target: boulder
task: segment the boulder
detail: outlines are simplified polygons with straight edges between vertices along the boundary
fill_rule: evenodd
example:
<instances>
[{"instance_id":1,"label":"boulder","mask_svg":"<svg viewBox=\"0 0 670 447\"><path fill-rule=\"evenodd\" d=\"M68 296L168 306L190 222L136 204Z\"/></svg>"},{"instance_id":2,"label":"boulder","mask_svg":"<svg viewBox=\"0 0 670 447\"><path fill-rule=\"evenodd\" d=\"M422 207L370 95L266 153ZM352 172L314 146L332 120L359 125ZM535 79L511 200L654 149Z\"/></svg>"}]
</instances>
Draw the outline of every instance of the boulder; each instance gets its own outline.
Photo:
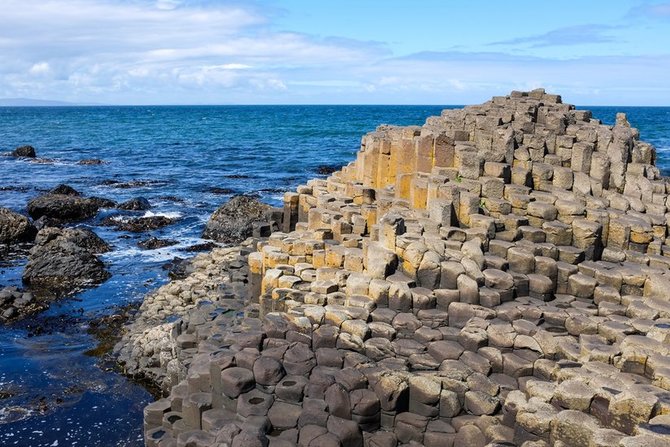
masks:
<instances>
[{"instance_id":1,"label":"boulder","mask_svg":"<svg viewBox=\"0 0 670 447\"><path fill-rule=\"evenodd\" d=\"M56 194L72 196L81 196L81 193L72 187L66 184L59 184L59 185L55 187L48 192L51 194Z\"/></svg>"},{"instance_id":2,"label":"boulder","mask_svg":"<svg viewBox=\"0 0 670 447\"><path fill-rule=\"evenodd\" d=\"M16 319L26 314L41 310L45 308L45 304L35 299L32 293L18 289L17 287L5 287L0 290L0 321L6 321Z\"/></svg>"},{"instance_id":3,"label":"boulder","mask_svg":"<svg viewBox=\"0 0 670 447\"><path fill-rule=\"evenodd\" d=\"M51 295L63 295L81 287L100 283L108 279L110 275L104 264L95 254L109 251L109 246L92 231L80 228L45 228L38 233L35 242L35 246L31 249L27 265L23 274L23 283L35 290Z\"/></svg>"},{"instance_id":4,"label":"boulder","mask_svg":"<svg viewBox=\"0 0 670 447\"><path fill-rule=\"evenodd\" d=\"M27 207L29 216L36 220L44 216L59 221L66 222L81 221L94 217L100 208L114 206L114 202L110 200L96 197L82 197L80 193L73 188L67 185L60 185L47 193L37 197L29 201Z\"/></svg>"},{"instance_id":5,"label":"boulder","mask_svg":"<svg viewBox=\"0 0 670 447\"><path fill-rule=\"evenodd\" d=\"M137 197L132 199L131 199L118 205L118 209L125 210L138 211L142 211L150 209L151 205L147 199L143 197Z\"/></svg>"},{"instance_id":6,"label":"boulder","mask_svg":"<svg viewBox=\"0 0 670 447\"><path fill-rule=\"evenodd\" d=\"M28 218L22 215L5 208L0 207L0 244L12 244L22 242L31 242L34 238L37 232L35 227Z\"/></svg>"},{"instance_id":7,"label":"boulder","mask_svg":"<svg viewBox=\"0 0 670 447\"><path fill-rule=\"evenodd\" d=\"M29 145L25 145L23 146L18 147L13 151L11 152L11 156L15 157L36 158L36 153L35 148Z\"/></svg>"},{"instance_id":8,"label":"boulder","mask_svg":"<svg viewBox=\"0 0 670 447\"><path fill-rule=\"evenodd\" d=\"M258 221L267 220L272 211L271 207L260 202L256 197L245 195L239 195L232 198L214 212L207 223L202 238L212 239L218 242L231 243L240 242L252 235L253 228L253 223Z\"/></svg>"},{"instance_id":9,"label":"boulder","mask_svg":"<svg viewBox=\"0 0 670 447\"><path fill-rule=\"evenodd\" d=\"M171 239L160 239L155 237L151 237L141 241L137 245L141 248L146 250L150 250L162 248L178 244L178 241Z\"/></svg>"}]
</instances>

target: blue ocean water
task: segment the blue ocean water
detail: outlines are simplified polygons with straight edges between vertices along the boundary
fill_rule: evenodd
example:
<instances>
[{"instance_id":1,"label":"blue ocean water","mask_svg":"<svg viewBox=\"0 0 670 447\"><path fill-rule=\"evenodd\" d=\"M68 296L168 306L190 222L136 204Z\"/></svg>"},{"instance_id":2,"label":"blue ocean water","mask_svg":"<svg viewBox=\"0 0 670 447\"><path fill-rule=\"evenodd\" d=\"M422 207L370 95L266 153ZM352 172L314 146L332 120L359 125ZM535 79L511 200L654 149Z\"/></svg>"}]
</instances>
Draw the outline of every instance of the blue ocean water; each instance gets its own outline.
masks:
<instances>
[{"instance_id":1,"label":"blue ocean water","mask_svg":"<svg viewBox=\"0 0 670 447\"><path fill-rule=\"evenodd\" d=\"M0 445L37 446L66 445L141 446L142 407L152 399L146 390L115 373L98 366L97 359L83 354L96 343L85 331L93 318L113 312L115 306L139 300L146 292L167 281L161 265L176 256L191 256L181 249L203 241L198 238L209 215L233 194L255 192L268 203L279 205L283 194L317 175L318 166L340 166L354 159L362 135L382 123L402 125L422 124L428 116L440 114L441 106L205 106L201 107L82 107L0 108L0 151L9 151L22 144L33 144L44 163L0 157L0 205L24 213L27 200L63 182L88 195L95 195L121 201L140 196L150 199L153 213L180 217L179 223L150 233L154 236L180 240L180 245L156 250L140 250L136 243L150 234L130 234L97 225L101 218L117 212L104 209L97 218L85 223L115 248L104 257L114 277L100 286L54 304L48 311L21 324L0 328ZM612 124L617 111L627 112L630 123L639 128L643 139L656 145L662 170L670 173L670 108L618 107L592 107L595 117ZM25 259L0 261L0 285L19 285ZM51 328L57 328L48 334L35 334L34 327L48 323ZM79 165L78 160L95 158L106 161L101 165Z\"/></svg>"}]
</instances>

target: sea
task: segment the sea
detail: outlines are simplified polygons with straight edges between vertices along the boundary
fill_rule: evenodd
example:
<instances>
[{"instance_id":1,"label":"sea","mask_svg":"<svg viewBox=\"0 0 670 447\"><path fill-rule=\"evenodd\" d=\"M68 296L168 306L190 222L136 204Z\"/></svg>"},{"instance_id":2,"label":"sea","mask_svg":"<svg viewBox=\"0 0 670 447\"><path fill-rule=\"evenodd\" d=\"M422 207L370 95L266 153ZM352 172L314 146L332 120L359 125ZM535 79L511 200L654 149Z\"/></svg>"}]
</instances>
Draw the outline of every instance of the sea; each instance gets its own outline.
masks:
<instances>
[{"instance_id":1,"label":"sea","mask_svg":"<svg viewBox=\"0 0 670 447\"><path fill-rule=\"evenodd\" d=\"M442 109L461 106L296 106L278 106L0 107L0 153L28 144L36 148L38 161L0 157L0 205L25 214L28 200L60 184L68 184L87 196L100 196L120 202L137 197L147 198L153 207L149 211L123 212L126 216L162 215L179 218L176 224L148 233L134 234L99 225L103 218L120 213L114 209L103 209L97 217L78 225L92 229L114 248L102 257L113 276L106 283L53 303L48 310L14 324L0 326L0 446L142 446L142 409L155 398L141 385L121 375L115 367L88 352L96 346L96 339L87 332L94 320L119 312L119 307L141 301L143 295L168 281L165 265L174 259L195 256L187 248L205 242L200 236L210 214L235 194L255 194L270 205L280 205L285 192L354 160L362 135L382 124L407 125L423 124L428 116L439 115ZM670 175L670 107L578 107L592 110L595 117L611 125L617 112L625 112L633 126L639 128L642 139L657 146L658 165L665 175ZM0 259L0 286L21 286L21 274L26 262L25 255ZM143 250L136 244L150 236L178 240L178 245L154 250ZM87 159L100 159L104 164L90 165L78 163Z\"/></svg>"}]
</instances>

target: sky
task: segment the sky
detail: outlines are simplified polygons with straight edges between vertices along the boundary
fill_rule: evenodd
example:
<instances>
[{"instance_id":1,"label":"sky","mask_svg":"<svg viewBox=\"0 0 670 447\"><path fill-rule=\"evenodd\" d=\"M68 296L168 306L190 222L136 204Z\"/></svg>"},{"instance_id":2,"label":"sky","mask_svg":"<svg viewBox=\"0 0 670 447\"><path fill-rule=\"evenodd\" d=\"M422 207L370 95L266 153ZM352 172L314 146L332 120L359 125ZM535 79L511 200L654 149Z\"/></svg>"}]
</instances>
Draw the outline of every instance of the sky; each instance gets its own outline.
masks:
<instances>
[{"instance_id":1,"label":"sky","mask_svg":"<svg viewBox=\"0 0 670 447\"><path fill-rule=\"evenodd\" d=\"M497 95L540 87L563 96L564 101L580 105L670 105L670 1L616 0L558 1L337 0L0 0L0 98L34 98L82 103L131 104L476 104Z\"/></svg>"}]
</instances>

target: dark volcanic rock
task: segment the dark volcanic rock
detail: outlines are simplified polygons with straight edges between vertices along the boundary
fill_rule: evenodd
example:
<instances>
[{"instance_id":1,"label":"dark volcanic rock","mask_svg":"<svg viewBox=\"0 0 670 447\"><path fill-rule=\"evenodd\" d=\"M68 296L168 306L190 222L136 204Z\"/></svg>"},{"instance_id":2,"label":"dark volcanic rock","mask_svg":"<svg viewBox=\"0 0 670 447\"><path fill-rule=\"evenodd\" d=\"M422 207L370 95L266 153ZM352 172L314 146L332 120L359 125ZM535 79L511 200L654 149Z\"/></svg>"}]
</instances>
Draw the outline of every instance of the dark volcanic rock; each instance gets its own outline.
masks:
<instances>
[{"instance_id":1,"label":"dark volcanic rock","mask_svg":"<svg viewBox=\"0 0 670 447\"><path fill-rule=\"evenodd\" d=\"M116 208L118 204L114 201L113 200L100 197L97 197L93 196L95 197L90 197L90 200L94 202L98 207L99 208Z\"/></svg>"},{"instance_id":2,"label":"dark volcanic rock","mask_svg":"<svg viewBox=\"0 0 670 447\"><path fill-rule=\"evenodd\" d=\"M29 145L28 145L18 147L13 151L11 153L12 156L17 157L35 158L36 157L36 153L35 148Z\"/></svg>"},{"instance_id":3,"label":"dark volcanic rock","mask_svg":"<svg viewBox=\"0 0 670 447\"><path fill-rule=\"evenodd\" d=\"M102 185L120 189L127 189L145 187L152 187L165 186L169 183L167 181L157 180L135 180L124 182L116 180L110 179L112 180L106 180L101 183Z\"/></svg>"},{"instance_id":4,"label":"dark volcanic rock","mask_svg":"<svg viewBox=\"0 0 670 447\"><path fill-rule=\"evenodd\" d=\"M163 265L163 269L168 271L168 275L170 279L175 280L179 279L183 279L190 275L195 270L192 264L192 260L176 257L171 261Z\"/></svg>"},{"instance_id":5,"label":"dark volcanic rock","mask_svg":"<svg viewBox=\"0 0 670 447\"><path fill-rule=\"evenodd\" d=\"M27 206L29 215L34 219L38 219L44 216L66 222L73 221L79 221L94 217L97 213L99 208L104 207L114 206L115 202L106 199L95 197L82 197L80 193L73 188L67 185L60 185L47 193L37 197L29 201Z\"/></svg>"},{"instance_id":6,"label":"dark volcanic rock","mask_svg":"<svg viewBox=\"0 0 670 447\"><path fill-rule=\"evenodd\" d=\"M117 208L124 210L147 210L151 208L151 205L147 199L143 197L136 197L120 204Z\"/></svg>"},{"instance_id":7,"label":"dark volcanic rock","mask_svg":"<svg viewBox=\"0 0 670 447\"><path fill-rule=\"evenodd\" d=\"M81 196L81 193L75 189L68 185L64 184L60 184L54 188L49 191L50 194L58 194L70 196Z\"/></svg>"},{"instance_id":8,"label":"dark volcanic rock","mask_svg":"<svg viewBox=\"0 0 670 447\"><path fill-rule=\"evenodd\" d=\"M316 169L316 173L322 175L329 175L341 169L341 165L319 165Z\"/></svg>"},{"instance_id":9,"label":"dark volcanic rock","mask_svg":"<svg viewBox=\"0 0 670 447\"><path fill-rule=\"evenodd\" d=\"M140 248L149 250L161 248L176 245L178 241L170 239L160 239L155 237L151 237L142 241L137 244Z\"/></svg>"},{"instance_id":10,"label":"dark volcanic rock","mask_svg":"<svg viewBox=\"0 0 670 447\"><path fill-rule=\"evenodd\" d=\"M151 216L132 218L113 216L108 217L102 220L101 225L114 227L119 230L131 232L143 232L158 229L175 223L178 219L157 215L155 216Z\"/></svg>"},{"instance_id":11,"label":"dark volcanic rock","mask_svg":"<svg viewBox=\"0 0 670 447\"><path fill-rule=\"evenodd\" d=\"M27 314L42 310L49 306L35 299L31 292L21 290L16 287L5 287L0 290L0 321L7 321L17 319Z\"/></svg>"},{"instance_id":12,"label":"dark volcanic rock","mask_svg":"<svg viewBox=\"0 0 670 447\"><path fill-rule=\"evenodd\" d=\"M34 225L37 231L41 230L48 227L64 227L64 222L58 219L51 218L46 216L43 216L38 219L34 221Z\"/></svg>"},{"instance_id":13,"label":"dark volcanic rock","mask_svg":"<svg viewBox=\"0 0 670 447\"><path fill-rule=\"evenodd\" d=\"M76 221L83 220L96 216L99 207L96 201L86 198L74 196L55 194L45 194L29 201L27 208L30 216L34 219L38 219L43 216L49 217L64 221Z\"/></svg>"},{"instance_id":14,"label":"dark volcanic rock","mask_svg":"<svg viewBox=\"0 0 670 447\"><path fill-rule=\"evenodd\" d=\"M196 244L180 249L180 251L187 252L200 252L212 250L214 248L218 246L216 243L212 242L206 242L202 243Z\"/></svg>"},{"instance_id":15,"label":"dark volcanic rock","mask_svg":"<svg viewBox=\"0 0 670 447\"><path fill-rule=\"evenodd\" d=\"M23 242L29 242L33 240L37 232L35 227L28 218L22 215L5 208L0 207L0 244L11 244Z\"/></svg>"},{"instance_id":16,"label":"dark volcanic rock","mask_svg":"<svg viewBox=\"0 0 670 447\"><path fill-rule=\"evenodd\" d=\"M103 262L95 255L109 250L109 246L92 231L80 228L45 228L38 233L35 242L35 246L31 249L28 263L23 274L23 282L32 289L46 295L60 295L65 294L79 287L100 283L109 278L110 274L106 271Z\"/></svg>"},{"instance_id":17,"label":"dark volcanic rock","mask_svg":"<svg viewBox=\"0 0 670 447\"><path fill-rule=\"evenodd\" d=\"M108 164L109 162L99 159L83 159L79 161L76 163L79 165L97 165Z\"/></svg>"},{"instance_id":18,"label":"dark volcanic rock","mask_svg":"<svg viewBox=\"0 0 670 447\"><path fill-rule=\"evenodd\" d=\"M239 195L232 198L213 213L208 222L202 236L203 238L212 239L218 242L231 243L240 242L252 235L252 226L253 222L266 220L272 211L272 207L261 202L256 197L244 195Z\"/></svg>"}]
</instances>

